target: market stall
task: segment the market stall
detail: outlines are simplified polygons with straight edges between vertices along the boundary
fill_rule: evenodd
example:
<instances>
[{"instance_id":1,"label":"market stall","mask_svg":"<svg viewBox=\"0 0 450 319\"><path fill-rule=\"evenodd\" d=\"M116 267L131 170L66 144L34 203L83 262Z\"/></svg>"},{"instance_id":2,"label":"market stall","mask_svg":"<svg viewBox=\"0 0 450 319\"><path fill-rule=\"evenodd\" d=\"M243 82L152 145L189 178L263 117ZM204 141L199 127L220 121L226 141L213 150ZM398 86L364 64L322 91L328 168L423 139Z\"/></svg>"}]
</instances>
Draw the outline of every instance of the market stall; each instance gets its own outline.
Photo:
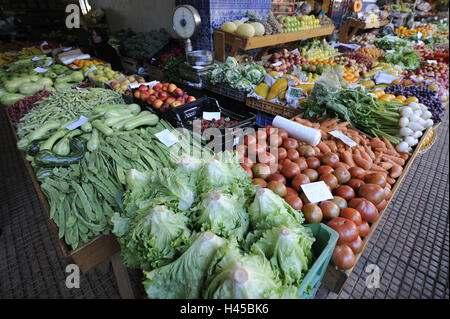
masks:
<instances>
[{"instance_id":1,"label":"market stall","mask_svg":"<svg viewBox=\"0 0 450 319\"><path fill-rule=\"evenodd\" d=\"M321 284L338 293L355 267L382 219L396 199L396 193L418 154L429 148L448 105L448 19L417 21L411 28L397 27L389 35L381 32L359 45L348 45L359 29L383 28L387 23L380 11L376 21L349 19L339 30L339 45L326 40L336 29L329 19L312 15L295 17L289 9L289 14L268 14L267 19L250 12L214 30L215 60L204 69L198 86L183 85L180 75L183 66L196 69L195 61L186 66L182 52L186 49L188 61L192 49L177 47L164 29L121 38L122 61L133 58L150 72L138 72L137 64L127 70L113 70L109 62L63 44L53 58L41 42L20 51L1 52L0 102L9 119L11 128L31 179L65 258L85 272L107 261L111 261L122 298L134 298L126 267L142 270L144 288L149 298L313 298ZM238 50L262 49L251 59L239 58ZM361 8L354 3L352 7L356 17ZM232 45L228 56L225 45Z\"/></svg>"}]
</instances>

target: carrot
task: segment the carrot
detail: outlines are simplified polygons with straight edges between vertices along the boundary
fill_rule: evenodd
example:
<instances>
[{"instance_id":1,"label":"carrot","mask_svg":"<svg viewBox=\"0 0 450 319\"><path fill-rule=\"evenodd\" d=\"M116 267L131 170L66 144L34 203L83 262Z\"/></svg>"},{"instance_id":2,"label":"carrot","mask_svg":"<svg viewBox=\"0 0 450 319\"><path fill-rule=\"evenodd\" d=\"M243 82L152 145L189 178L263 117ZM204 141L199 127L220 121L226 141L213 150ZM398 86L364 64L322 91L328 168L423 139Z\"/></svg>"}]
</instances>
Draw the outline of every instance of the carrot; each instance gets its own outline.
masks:
<instances>
[{"instance_id":1,"label":"carrot","mask_svg":"<svg viewBox=\"0 0 450 319\"><path fill-rule=\"evenodd\" d=\"M330 148L331 152L335 152L337 151L337 147L335 141L331 140L325 140L324 143Z\"/></svg>"},{"instance_id":2,"label":"carrot","mask_svg":"<svg viewBox=\"0 0 450 319\"><path fill-rule=\"evenodd\" d=\"M362 157L358 149L355 149L354 151L353 158L354 162L360 167L366 170L368 170L371 168L372 164L371 162L364 159Z\"/></svg>"},{"instance_id":3,"label":"carrot","mask_svg":"<svg viewBox=\"0 0 450 319\"><path fill-rule=\"evenodd\" d=\"M389 185L393 185L395 183L395 179L391 177L387 177L386 180Z\"/></svg>"},{"instance_id":4,"label":"carrot","mask_svg":"<svg viewBox=\"0 0 450 319\"><path fill-rule=\"evenodd\" d=\"M331 150L328 146L324 141L321 141L317 146L323 153L330 152L331 152Z\"/></svg>"},{"instance_id":5,"label":"carrot","mask_svg":"<svg viewBox=\"0 0 450 319\"><path fill-rule=\"evenodd\" d=\"M367 176L369 174L371 174L376 173L384 175L387 179L388 175L388 172L384 171L385 170L380 171L376 170L370 170L366 171Z\"/></svg>"},{"instance_id":6,"label":"carrot","mask_svg":"<svg viewBox=\"0 0 450 319\"><path fill-rule=\"evenodd\" d=\"M299 124L306 125L311 125L311 122L308 120L301 118L295 118L295 122L296 120Z\"/></svg>"},{"instance_id":7,"label":"carrot","mask_svg":"<svg viewBox=\"0 0 450 319\"><path fill-rule=\"evenodd\" d=\"M397 156L396 153L397 152L394 152L391 150L384 148L386 149L379 148L375 148L376 151L380 151L384 153L385 154L391 155L393 156Z\"/></svg>"},{"instance_id":8,"label":"carrot","mask_svg":"<svg viewBox=\"0 0 450 319\"><path fill-rule=\"evenodd\" d=\"M344 122L342 122L337 125L341 128L346 127L347 127L350 123L346 121Z\"/></svg>"},{"instance_id":9,"label":"carrot","mask_svg":"<svg viewBox=\"0 0 450 319\"><path fill-rule=\"evenodd\" d=\"M370 157L373 160L371 161L375 160L375 155L370 147L368 146L367 145L365 142L363 146L366 152Z\"/></svg>"},{"instance_id":10,"label":"carrot","mask_svg":"<svg viewBox=\"0 0 450 319\"><path fill-rule=\"evenodd\" d=\"M372 139L369 145L374 149L378 148L385 149L386 149L386 147L384 143L377 137Z\"/></svg>"},{"instance_id":11,"label":"carrot","mask_svg":"<svg viewBox=\"0 0 450 319\"><path fill-rule=\"evenodd\" d=\"M351 167L350 165L344 162L340 162L336 165L336 169L338 167L343 167L347 169L350 169Z\"/></svg>"},{"instance_id":12,"label":"carrot","mask_svg":"<svg viewBox=\"0 0 450 319\"><path fill-rule=\"evenodd\" d=\"M387 149L392 151L396 153L396 156L400 156L399 155L392 144L391 143L387 138L383 137L383 141L386 146Z\"/></svg>"},{"instance_id":13,"label":"carrot","mask_svg":"<svg viewBox=\"0 0 450 319\"><path fill-rule=\"evenodd\" d=\"M377 151L375 151L375 158L374 162L375 164L379 164L381 162L382 158L383 152Z\"/></svg>"},{"instance_id":14,"label":"carrot","mask_svg":"<svg viewBox=\"0 0 450 319\"><path fill-rule=\"evenodd\" d=\"M320 123L312 123L312 127L318 129L320 128Z\"/></svg>"},{"instance_id":15,"label":"carrot","mask_svg":"<svg viewBox=\"0 0 450 319\"><path fill-rule=\"evenodd\" d=\"M321 128L325 129L326 128L331 126L337 123L338 121L339 123L339 119L326 119L328 120L324 120L321 124Z\"/></svg>"},{"instance_id":16,"label":"carrot","mask_svg":"<svg viewBox=\"0 0 450 319\"><path fill-rule=\"evenodd\" d=\"M388 170L392 168L393 166L393 164L388 162L381 162L380 165L383 169Z\"/></svg>"},{"instance_id":17,"label":"carrot","mask_svg":"<svg viewBox=\"0 0 450 319\"><path fill-rule=\"evenodd\" d=\"M345 163L351 167L357 166L353 160L352 155L350 151L345 151L340 153L343 161Z\"/></svg>"},{"instance_id":18,"label":"carrot","mask_svg":"<svg viewBox=\"0 0 450 319\"><path fill-rule=\"evenodd\" d=\"M398 157L393 156L385 154L382 156L383 160L388 161L388 159L398 165L403 166L405 163L406 162L402 159Z\"/></svg>"},{"instance_id":19,"label":"carrot","mask_svg":"<svg viewBox=\"0 0 450 319\"><path fill-rule=\"evenodd\" d=\"M409 154L407 153L402 153L400 154L400 158L401 158L406 161L408 160L409 156Z\"/></svg>"},{"instance_id":20,"label":"carrot","mask_svg":"<svg viewBox=\"0 0 450 319\"><path fill-rule=\"evenodd\" d=\"M360 152L361 155L363 159L364 159L372 163L373 162L372 158L368 155L363 146L359 145L357 146L356 146Z\"/></svg>"},{"instance_id":21,"label":"carrot","mask_svg":"<svg viewBox=\"0 0 450 319\"><path fill-rule=\"evenodd\" d=\"M376 164L372 164L372 165L371 169L376 171L385 172L386 170L382 167Z\"/></svg>"},{"instance_id":22,"label":"carrot","mask_svg":"<svg viewBox=\"0 0 450 319\"><path fill-rule=\"evenodd\" d=\"M390 173L390 177L393 178L397 178L402 174L403 168L401 166L395 165L391 168Z\"/></svg>"}]
</instances>

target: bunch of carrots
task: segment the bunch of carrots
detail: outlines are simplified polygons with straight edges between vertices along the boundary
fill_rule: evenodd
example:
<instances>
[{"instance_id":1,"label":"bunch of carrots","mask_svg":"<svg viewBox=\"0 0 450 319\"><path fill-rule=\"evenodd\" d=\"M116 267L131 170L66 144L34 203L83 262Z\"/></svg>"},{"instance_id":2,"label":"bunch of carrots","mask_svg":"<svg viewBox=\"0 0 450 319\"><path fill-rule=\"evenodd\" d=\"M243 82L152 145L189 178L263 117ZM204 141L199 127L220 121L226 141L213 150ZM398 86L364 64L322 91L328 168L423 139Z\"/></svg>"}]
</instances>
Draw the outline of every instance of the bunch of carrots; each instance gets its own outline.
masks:
<instances>
[{"instance_id":1,"label":"bunch of carrots","mask_svg":"<svg viewBox=\"0 0 450 319\"><path fill-rule=\"evenodd\" d=\"M319 123L314 123L308 120L300 118L294 118L297 123L320 130L322 134L322 139L315 149L321 152L316 156L320 159L323 154L330 152L335 153L339 155L340 160L347 169L357 166L362 168L367 171L367 174L372 173L381 173L386 177L386 181L391 185L395 183L395 179L399 177L402 173L404 165L409 157L409 153L398 153L390 141L384 137L380 139L379 137L372 138L359 131L348 126L349 122L342 122L338 119L327 119ZM359 145L352 147L348 146L339 139L329 134L330 131L338 130L350 138Z\"/></svg>"}]
</instances>

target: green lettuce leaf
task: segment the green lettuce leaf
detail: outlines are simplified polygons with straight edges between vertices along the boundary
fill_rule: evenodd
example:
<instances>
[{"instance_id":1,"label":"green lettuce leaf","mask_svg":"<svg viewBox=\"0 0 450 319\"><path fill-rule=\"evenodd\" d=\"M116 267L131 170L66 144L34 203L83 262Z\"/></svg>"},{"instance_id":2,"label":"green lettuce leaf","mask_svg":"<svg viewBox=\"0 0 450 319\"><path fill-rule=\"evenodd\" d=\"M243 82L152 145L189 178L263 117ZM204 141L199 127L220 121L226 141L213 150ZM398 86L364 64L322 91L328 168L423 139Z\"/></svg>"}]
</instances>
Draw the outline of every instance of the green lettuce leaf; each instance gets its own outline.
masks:
<instances>
[{"instance_id":1,"label":"green lettuce leaf","mask_svg":"<svg viewBox=\"0 0 450 319\"><path fill-rule=\"evenodd\" d=\"M245 78L251 82L252 84L257 85L261 83L264 79L266 75L266 72L264 68L260 65L256 63L252 62L247 64L243 67L242 72Z\"/></svg>"}]
</instances>

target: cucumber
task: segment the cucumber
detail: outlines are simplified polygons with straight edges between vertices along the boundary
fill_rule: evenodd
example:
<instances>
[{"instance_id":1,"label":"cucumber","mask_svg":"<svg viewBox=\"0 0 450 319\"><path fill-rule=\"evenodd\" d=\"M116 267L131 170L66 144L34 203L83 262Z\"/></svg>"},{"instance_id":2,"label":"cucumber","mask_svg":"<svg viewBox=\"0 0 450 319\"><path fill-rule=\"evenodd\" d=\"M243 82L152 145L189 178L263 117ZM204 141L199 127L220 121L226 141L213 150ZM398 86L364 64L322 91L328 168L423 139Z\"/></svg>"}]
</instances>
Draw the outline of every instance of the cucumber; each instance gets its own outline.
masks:
<instances>
[{"instance_id":1,"label":"cucumber","mask_svg":"<svg viewBox=\"0 0 450 319\"><path fill-rule=\"evenodd\" d=\"M60 126L60 122L58 121L49 121L41 127L34 131L30 133L28 137L27 138L29 142L40 139L50 131L56 129L58 129Z\"/></svg>"},{"instance_id":2,"label":"cucumber","mask_svg":"<svg viewBox=\"0 0 450 319\"><path fill-rule=\"evenodd\" d=\"M92 124L94 128L98 129L101 132L105 135L108 136L112 135L114 132L112 129L107 126L102 122L99 120L95 120Z\"/></svg>"},{"instance_id":3,"label":"cucumber","mask_svg":"<svg viewBox=\"0 0 450 319\"><path fill-rule=\"evenodd\" d=\"M52 150L55 154L60 155L68 155L70 152L70 141L68 137L66 136L65 136L56 144L54 145Z\"/></svg>"},{"instance_id":4,"label":"cucumber","mask_svg":"<svg viewBox=\"0 0 450 319\"><path fill-rule=\"evenodd\" d=\"M104 124L110 127L111 127L115 124L121 121L123 121L135 117L134 115L130 113L131 114L120 116L108 118L104 121Z\"/></svg>"},{"instance_id":5,"label":"cucumber","mask_svg":"<svg viewBox=\"0 0 450 319\"><path fill-rule=\"evenodd\" d=\"M81 130L84 132L89 133L92 131L92 124L88 121L86 122L81 126Z\"/></svg>"},{"instance_id":6,"label":"cucumber","mask_svg":"<svg viewBox=\"0 0 450 319\"><path fill-rule=\"evenodd\" d=\"M82 134L83 132L83 131L79 129L75 129L71 131L70 131L66 134L66 138L67 137L70 139L74 137Z\"/></svg>"},{"instance_id":7,"label":"cucumber","mask_svg":"<svg viewBox=\"0 0 450 319\"><path fill-rule=\"evenodd\" d=\"M92 152L93 151L97 149L99 144L99 133L97 129L95 128L93 128L92 132L91 137L88 142L87 145L87 149Z\"/></svg>"},{"instance_id":8,"label":"cucumber","mask_svg":"<svg viewBox=\"0 0 450 319\"><path fill-rule=\"evenodd\" d=\"M50 177L53 176L53 169L49 168L40 168L36 173L36 177L39 181L43 181L46 177Z\"/></svg>"},{"instance_id":9,"label":"cucumber","mask_svg":"<svg viewBox=\"0 0 450 319\"><path fill-rule=\"evenodd\" d=\"M132 130L140 126L146 125L150 126L154 126L158 123L159 119L157 115L153 114L143 114L145 115L140 115L135 118L128 120L124 125L124 129L127 130Z\"/></svg>"},{"instance_id":10,"label":"cucumber","mask_svg":"<svg viewBox=\"0 0 450 319\"><path fill-rule=\"evenodd\" d=\"M65 136L67 132L67 130L58 130L48 139L40 146L40 150L51 150L56 141Z\"/></svg>"}]
</instances>

